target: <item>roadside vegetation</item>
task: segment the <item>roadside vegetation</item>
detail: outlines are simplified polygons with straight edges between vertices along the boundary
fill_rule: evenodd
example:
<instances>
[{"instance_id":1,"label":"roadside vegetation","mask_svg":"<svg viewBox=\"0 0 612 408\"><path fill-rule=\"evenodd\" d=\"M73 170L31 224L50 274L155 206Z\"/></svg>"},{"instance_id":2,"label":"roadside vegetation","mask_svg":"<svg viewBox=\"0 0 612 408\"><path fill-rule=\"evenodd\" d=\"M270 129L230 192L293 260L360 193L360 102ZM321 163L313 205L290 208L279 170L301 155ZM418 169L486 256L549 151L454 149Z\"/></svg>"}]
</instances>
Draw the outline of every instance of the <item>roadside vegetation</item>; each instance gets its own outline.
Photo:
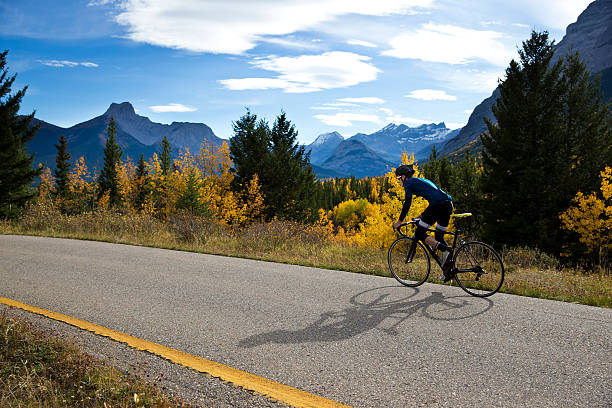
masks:
<instances>
[{"instance_id":1,"label":"roadside vegetation","mask_svg":"<svg viewBox=\"0 0 612 408\"><path fill-rule=\"evenodd\" d=\"M349 271L390 277L386 260L386 248L373 248L347 240L345 235L337 236L324 226L311 225L288 221L255 222L242 229L232 229L205 217L188 214L176 214L163 221L143 214L127 214L112 210L108 210L72 215L62 215L56 208L33 205L28 208L19 223L5 221L0 223L0 234L19 234L95 240L198 252ZM502 255L507 272L501 292L612 308L612 275L608 268L601 268L596 272L588 268L565 266L556 259L542 252L527 248L502 249ZM436 272L432 270L431 282L438 283Z\"/></svg>"},{"instance_id":2,"label":"roadside vegetation","mask_svg":"<svg viewBox=\"0 0 612 408\"><path fill-rule=\"evenodd\" d=\"M156 381L146 382L136 376L129 375L106 363L95 359L82 351L72 342L55 337L52 332L45 332L35 329L27 322L4 311L0 313L0 394L0 406L5 407L132 407L183 407L190 406L178 399L163 394L163 387Z\"/></svg>"}]
</instances>

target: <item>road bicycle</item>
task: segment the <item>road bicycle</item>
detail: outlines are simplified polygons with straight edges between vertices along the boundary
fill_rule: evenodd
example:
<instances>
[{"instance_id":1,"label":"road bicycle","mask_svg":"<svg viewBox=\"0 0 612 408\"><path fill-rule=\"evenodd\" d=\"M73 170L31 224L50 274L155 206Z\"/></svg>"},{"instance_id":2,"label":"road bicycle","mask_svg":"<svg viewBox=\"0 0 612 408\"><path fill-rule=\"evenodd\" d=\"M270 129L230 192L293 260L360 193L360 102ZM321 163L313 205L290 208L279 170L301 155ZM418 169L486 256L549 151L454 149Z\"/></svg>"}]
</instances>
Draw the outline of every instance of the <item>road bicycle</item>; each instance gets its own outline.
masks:
<instances>
[{"instance_id":1,"label":"road bicycle","mask_svg":"<svg viewBox=\"0 0 612 408\"><path fill-rule=\"evenodd\" d=\"M504 280L504 266L500 255L488 244L477 241L466 241L460 235L460 230L453 232L447 230L444 234L453 236L453 241L446 267L454 280L461 288L472 296L481 297L491 296L499 290ZM397 281L406 286L416 287L424 283L430 274L432 258L443 271L442 260L430 246L402 231L403 227L407 232L409 227L417 224L418 218L411 221L400 224L396 230L400 236L391 245L388 251L388 263L390 271ZM453 218L462 218L471 216L471 213L453 214ZM431 227L427 232L436 232Z\"/></svg>"}]
</instances>

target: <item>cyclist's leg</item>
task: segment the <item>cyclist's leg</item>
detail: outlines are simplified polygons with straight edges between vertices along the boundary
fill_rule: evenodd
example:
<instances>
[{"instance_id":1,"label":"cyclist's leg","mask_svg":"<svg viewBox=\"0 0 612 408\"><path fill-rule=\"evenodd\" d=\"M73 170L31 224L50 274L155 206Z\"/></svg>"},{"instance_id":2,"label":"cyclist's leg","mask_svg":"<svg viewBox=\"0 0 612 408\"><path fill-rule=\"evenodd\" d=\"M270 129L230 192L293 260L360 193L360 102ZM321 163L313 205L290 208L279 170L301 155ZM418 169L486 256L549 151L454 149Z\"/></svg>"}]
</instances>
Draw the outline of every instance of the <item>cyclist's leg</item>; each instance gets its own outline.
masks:
<instances>
[{"instance_id":1,"label":"cyclist's leg","mask_svg":"<svg viewBox=\"0 0 612 408\"><path fill-rule=\"evenodd\" d=\"M451 201L447 203L442 204L437 214L437 222L435 236L436 241L440 242L447 246L449 246L445 239L444 235L447 231L450 220L450 217L452 213L454 208Z\"/></svg>"},{"instance_id":2,"label":"cyclist's leg","mask_svg":"<svg viewBox=\"0 0 612 408\"><path fill-rule=\"evenodd\" d=\"M437 249L440 243L433 237L426 234L426 230L434 223L436 222L436 206L429 205L421 215L417 224L417 228L415 236L418 239L425 242L433 249Z\"/></svg>"}]
</instances>

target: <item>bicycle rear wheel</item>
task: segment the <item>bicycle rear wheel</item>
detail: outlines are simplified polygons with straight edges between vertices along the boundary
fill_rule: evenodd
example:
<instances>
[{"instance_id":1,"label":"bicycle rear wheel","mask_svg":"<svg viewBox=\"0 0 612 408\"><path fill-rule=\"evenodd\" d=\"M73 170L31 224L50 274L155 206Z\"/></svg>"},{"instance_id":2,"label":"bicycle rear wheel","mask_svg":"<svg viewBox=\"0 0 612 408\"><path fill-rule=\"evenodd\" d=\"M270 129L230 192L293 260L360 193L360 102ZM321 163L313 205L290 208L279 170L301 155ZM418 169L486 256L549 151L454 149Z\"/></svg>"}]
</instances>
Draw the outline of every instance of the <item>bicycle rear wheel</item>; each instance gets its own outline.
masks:
<instances>
[{"instance_id":1,"label":"bicycle rear wheel","mask_svg":"<svg viewBox=\"0 0 612 408\"><path fill-rule=\"evenodd\" d=\"M390 271L397 281L406 286L413 287L419 286L427 280L430 270L431 265L429 255L421 242L415 240L409 237L399 237L390 247L388 253L388 263Z\"/></svg>"},{"instance_id":2,"label":"bicycle rear wheel","mask_svg":"<svg viewBox=\"0 0 612 408\"><path fill-rule=\"evenodd\" d=\"M487 244L480 242L475 241L465 243L457 250L454 258L455 274L455 279L459 286L468 293L473 296L480 297L487 297L497 292L503 283L504 277L504 267L500 256L492 247Z\"/></svg>"}]
</instances>

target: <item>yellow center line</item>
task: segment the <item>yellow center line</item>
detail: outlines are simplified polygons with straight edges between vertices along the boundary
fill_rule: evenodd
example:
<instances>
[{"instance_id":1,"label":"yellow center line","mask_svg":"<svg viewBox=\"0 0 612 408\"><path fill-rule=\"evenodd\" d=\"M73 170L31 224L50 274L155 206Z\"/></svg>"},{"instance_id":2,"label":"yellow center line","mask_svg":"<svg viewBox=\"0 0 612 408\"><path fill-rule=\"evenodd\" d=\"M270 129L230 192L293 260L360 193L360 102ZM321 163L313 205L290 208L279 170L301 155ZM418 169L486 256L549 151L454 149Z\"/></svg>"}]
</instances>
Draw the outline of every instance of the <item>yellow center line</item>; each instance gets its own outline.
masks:
<instances>
[{"instance_id":1,"label":"yellow center line","mask_svg":"<svg viewBox=\"0 0 612 408\"><path fill-rule=\"evenodd\" d=\"M181 365L210 375L278 401L296 407L332 407L336 408L349 406L264 378L175 349L142 339L92 323L48 310L22 303L8 298L0 297L0 303L50 318L101 335L126 344L136 349L149 352Z\"/></svg>"}]
</instances>

